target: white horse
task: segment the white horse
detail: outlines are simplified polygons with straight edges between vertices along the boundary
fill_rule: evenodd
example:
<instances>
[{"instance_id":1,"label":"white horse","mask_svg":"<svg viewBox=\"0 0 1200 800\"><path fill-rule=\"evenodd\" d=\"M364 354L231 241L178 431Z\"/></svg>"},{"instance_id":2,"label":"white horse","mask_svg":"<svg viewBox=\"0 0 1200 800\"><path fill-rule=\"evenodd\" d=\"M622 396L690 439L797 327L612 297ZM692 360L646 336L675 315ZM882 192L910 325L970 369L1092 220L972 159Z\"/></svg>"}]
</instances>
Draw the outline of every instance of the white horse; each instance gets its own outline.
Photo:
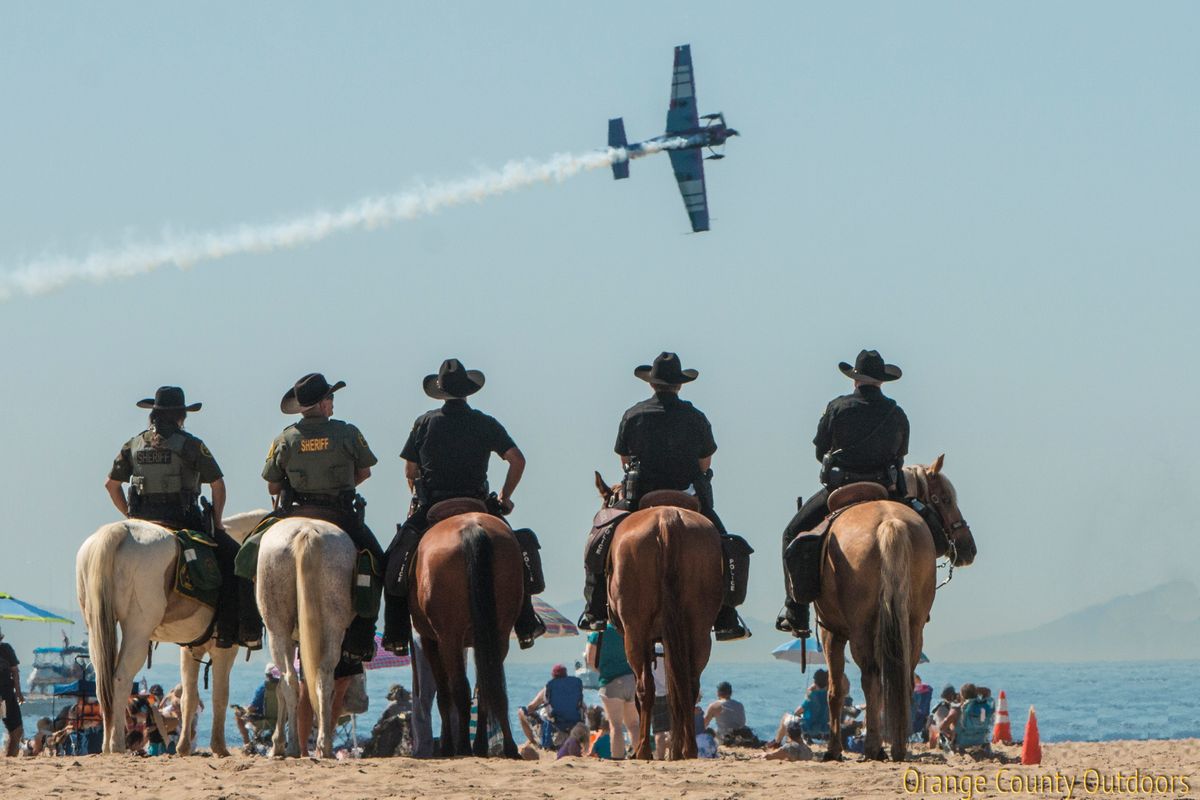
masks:
<instances>
[{"instance_id":1,"label":"white horse","mask_svg":"<svg viewBox=\"0 0 1200 800\"><path fill-rule=\"evenodd\" d=\"M316 750L319 757L332 757L334 669L340 658L343 637L354 616L351 593L355 569L356 550L349 536L333 523L297 516L277 523L265 532L260 544L256 584L257 597L269 638L271 657L284 673L279 685L281 699L272 750L272 756L298 756L300 751L296 721L299 681L293 657L298 640L311 705L315 712L318 733Z\"/></svg>"},{"instance_id":2,"label":"white horse","mask_svg":"<svg viewBox=\"0 0 1200 800\"><path fill-rule=\"evenodd\" d=\"M85 540L76 557L77 598L89 633L89 647L104 725L103 753L125 751L125 705L136 674L146 661L150 642L187 643L202 637L212 622L213 610L197 601L172 591L178 549L175 534L156 523L131 519L103 526ZM211 749L217 756L228 756L225 738L225 717L229 693L229 675L239 648L216 648L211 641L193 648L181 647L182 716L178 753L185 755L191 753L193 723L198 703L198 675L203 656L210 653L214 670ZM240 543L268 512L254 510L223 520L224 529Z\"/></svg>"}]
</instances>

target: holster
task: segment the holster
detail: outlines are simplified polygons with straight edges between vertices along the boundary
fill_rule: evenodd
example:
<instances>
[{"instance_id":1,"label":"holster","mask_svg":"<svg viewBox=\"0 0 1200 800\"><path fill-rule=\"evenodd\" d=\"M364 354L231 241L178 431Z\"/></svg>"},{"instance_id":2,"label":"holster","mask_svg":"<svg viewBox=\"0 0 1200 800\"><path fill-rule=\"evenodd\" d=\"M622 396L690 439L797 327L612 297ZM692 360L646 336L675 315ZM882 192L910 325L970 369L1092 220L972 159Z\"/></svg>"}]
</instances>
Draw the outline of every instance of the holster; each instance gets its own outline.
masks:
<instances>
[{"instance_id":1,"label":"holster","mask_svg":"<svg viewBox=\"0 0 1200 800\"><path fill-rule=\"evenodd\" d=\"M820 596L820 569L826 529L818 533L806 533L796 536L784 551L785 582L789 599L800 604L806 604L814 601Z\"/></svg>"},{"instance_id":2,"label":"holster","mask_svg":"<svg viewBox=\"0 0 1200 800\"><path fill-rule=\"evenodd\" d=\"M539 594L545 590L545 581L540 558L540 544L535 533L531 529L524 528L512 530L521 549L525 570L526 594L531 595Z\"/></svg>"},{"instance_id":3,"label":"holster","mask_svg":"<svg viewBox=\"0 0 1200 800\"><path fill-rule=\"evenodd\" d=\"M735 607L741 605L747 597L750 557L754 550L743 537L730 534L721 537L723 556L724 596L723 605Z\"/></svg>"}]
</instances>

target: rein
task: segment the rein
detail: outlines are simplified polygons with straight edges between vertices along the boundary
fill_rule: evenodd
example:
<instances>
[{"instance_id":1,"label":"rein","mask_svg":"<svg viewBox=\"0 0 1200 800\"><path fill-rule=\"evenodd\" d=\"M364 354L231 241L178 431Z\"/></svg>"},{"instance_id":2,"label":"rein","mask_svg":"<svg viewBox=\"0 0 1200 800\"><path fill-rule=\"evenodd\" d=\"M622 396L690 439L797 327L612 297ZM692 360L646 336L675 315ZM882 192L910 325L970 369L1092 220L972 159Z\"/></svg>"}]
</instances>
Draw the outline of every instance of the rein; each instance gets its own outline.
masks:
<instances>
[{"instance_id":1,"label":"rein","mask_svg":"<svg viewBox=\"0 0 1200 800\"><path fill-rule=\"evenodd\" d=\"M914 494L917 500L929 503L935 510L947 534L949 548L945 556L947 564L939 564L938 568L948 567L946 578L936 585L935 590L939 589L948 584L952 579L957 558L957 551L954 534L964 528L969 529L969 525L960 514L957 520L952 523L947 522L942 500L951 500L949 493L940 494L930 486L930 475L922 468L918 467L913 470L913 476L917 478L918 492Z\"/></svg>"}]
</instances>

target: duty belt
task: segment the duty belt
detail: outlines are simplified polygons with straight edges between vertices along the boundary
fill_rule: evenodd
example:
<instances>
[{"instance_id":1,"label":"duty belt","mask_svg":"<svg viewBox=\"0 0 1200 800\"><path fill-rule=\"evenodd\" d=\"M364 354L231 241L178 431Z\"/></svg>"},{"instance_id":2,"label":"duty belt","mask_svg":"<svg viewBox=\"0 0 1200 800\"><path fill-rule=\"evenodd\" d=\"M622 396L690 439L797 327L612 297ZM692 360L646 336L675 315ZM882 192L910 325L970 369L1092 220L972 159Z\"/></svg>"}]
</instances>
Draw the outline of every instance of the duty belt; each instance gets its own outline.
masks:
<instances>
[{"instance_id":1,"label":"duty belt","mask_svg":"<svg viewBox=\"0 0 1200 800\"><path fill-rule=\"evenodd\" d=\"M349 508L352 502L352 498L343 499L343 495L310 494L302 493L295 493L293 496L293 504L297 506L316 506L332 508Z\"/></svg>"}]
</instances>

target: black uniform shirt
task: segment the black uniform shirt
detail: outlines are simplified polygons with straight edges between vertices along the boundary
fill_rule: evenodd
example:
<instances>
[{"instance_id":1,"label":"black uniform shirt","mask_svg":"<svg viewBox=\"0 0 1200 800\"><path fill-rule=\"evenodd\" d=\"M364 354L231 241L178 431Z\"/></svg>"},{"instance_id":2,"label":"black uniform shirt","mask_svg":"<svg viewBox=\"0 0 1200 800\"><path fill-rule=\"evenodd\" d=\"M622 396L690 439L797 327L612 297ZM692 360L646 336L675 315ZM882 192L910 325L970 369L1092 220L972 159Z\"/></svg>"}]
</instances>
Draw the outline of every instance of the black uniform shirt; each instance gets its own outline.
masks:
<instances>
[{"instance_id":1,"label":"black uniform shirt","mask_svg":"<svg viewBox=\"0 0 1200 800\"><path fill-rule=\"evenodd\" d=\"M851 394L839 397L830 402L819 423L814 442L817 460L822 460L827 452L842 450L834 459L835 465L851 471L869 471L902 462L908 451L909 437L909 423L902 409L891 399L884 396L879 388L874 386L860 386Z\"/></svg>"},{"instance_id":2,"label":"black uniform shirt","mask_svg":"<svg viewBox=\"0 0 1200 800\"><path fill-rule=\"evenodd\" d=\"M703 413L671 392L662 392L626 410L620 424L615 449L618 455L639 459L640 464L639 489L642 493L659 489L685 490L698 476L700 460L713 455L717 448L709 421Z\"/></svg>"},{"instance_id":3,"label":"black uniform shirt","mask_svg":"<svg viewBox=\"0 0 1200 800\"><path fill-rule=\"evenodd\" d=\"M515 445L505 428L494 418L469 406L465 400L447 400L442 408L428 412L417 419L400 456L406 460L419 464L423 487L428 492L477 496L486 491L488 458L493 452L501 456Z\"/></svg>"}]
</instances>

